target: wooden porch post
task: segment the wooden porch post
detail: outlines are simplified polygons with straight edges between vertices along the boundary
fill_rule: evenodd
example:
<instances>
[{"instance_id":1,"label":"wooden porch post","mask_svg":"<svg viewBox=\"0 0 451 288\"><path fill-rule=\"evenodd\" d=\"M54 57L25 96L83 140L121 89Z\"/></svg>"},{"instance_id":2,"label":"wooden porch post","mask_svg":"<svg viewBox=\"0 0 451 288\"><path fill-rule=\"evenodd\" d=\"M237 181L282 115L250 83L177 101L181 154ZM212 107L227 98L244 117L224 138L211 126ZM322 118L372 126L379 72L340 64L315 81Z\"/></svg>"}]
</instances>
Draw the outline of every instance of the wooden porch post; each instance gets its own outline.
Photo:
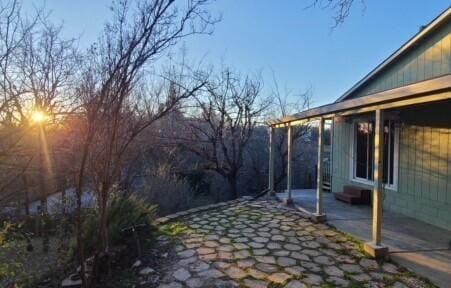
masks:
<instances>
[{"instance_id":1,"label":"wooden porch post","mask_svg":"<svg viewBox=\"0 0 451 288\"><path fill-rule=\"evenodd\" d=\"M316 201L316 212L314 216L316 221L325 221L325 217L323 205L323 171L324 149L324 128L325 120L322 116L319 121L318 136L318 149L317 178Z\"/></svg>"},{"instance_id":2,"label":"wooden porch post","mask_svg":"<svg viewBox=\"0 0 451 288\"><path fill-rule=\"evenodd\" d=\"M382 246L381 241L382 208L383 194L383 148L384 126L384 115L382 110L375 110L375 129L374 152L374 173L373 177L374 183L373 193L372 222L372 242L365 243L364 247L365 251L373 257L378 258L384 257L388 251L387 247Z\"/></svg>"},{"instance_id":3,"label":"wooden porch post","mask_svg":"<svg viewBox=\"0 0 451 288\"><path fill-rule=\"evenodd\" d=\"M274 186L274 175L275 149L275 128L271 126L270 125L269 142L269 146L270 144L269 151L269 167L268 178L269 176L268 182L268 186L269 194L273 194L275 193Z\"/></svg>"},{"instance_id":4,"label":"wooden porch post","mask_svg":"<svg viewBox=\"0 0 451 288\"><path fill-rule=\"evenodd\" d=\"M292 143L292 127L291 123L289 123L287 137L287 188L287 194L286 204L293 204L291 189L292 189L292 148L293 150Z\"/></svg>"}]
</instances>

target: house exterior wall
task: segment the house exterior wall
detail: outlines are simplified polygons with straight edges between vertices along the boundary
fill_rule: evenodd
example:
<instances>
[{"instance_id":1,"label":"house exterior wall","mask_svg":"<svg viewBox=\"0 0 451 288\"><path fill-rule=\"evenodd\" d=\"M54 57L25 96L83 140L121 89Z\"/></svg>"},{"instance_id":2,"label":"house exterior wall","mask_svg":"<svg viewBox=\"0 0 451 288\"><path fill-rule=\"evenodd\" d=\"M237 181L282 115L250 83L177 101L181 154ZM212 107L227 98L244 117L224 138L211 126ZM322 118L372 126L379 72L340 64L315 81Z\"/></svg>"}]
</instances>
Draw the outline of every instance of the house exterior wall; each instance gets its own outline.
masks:
<instances>
[{"instance_id":1,"label":"house exterior wall","mask_svg":"<svg viewBox=\"0 0 451 288\"><path fill-rule=\"evenodd\" d=\"M418 45L409 50L400 59L383 70L371 80L360 88L347 97L347 99L355 98L407 85L449 74L451 73L451 22L449 20L427 37Z\"/></svg>"},{"instance_id":2,"label":"house exterior wall","mask_svg":"<svg viewBox=\"0 0 451 288\"><path fill-rule=\"evenodd\" d=\"M421 220L425 222L451 230L451 128L449 114L442 112L451 108L451 102L444 105L434 105L425 109L408 109L400 113L399 143L398 176L397 190L385 189L383 208L390 210ZM349 119L337 118L334 123L333 142L332 191L342 191L343 185L353 185L372 189L372 186L359 183L352 180L352 157L353 125ZM434 117L428 115L439 115Z\"/></svg>"}]
</instances>

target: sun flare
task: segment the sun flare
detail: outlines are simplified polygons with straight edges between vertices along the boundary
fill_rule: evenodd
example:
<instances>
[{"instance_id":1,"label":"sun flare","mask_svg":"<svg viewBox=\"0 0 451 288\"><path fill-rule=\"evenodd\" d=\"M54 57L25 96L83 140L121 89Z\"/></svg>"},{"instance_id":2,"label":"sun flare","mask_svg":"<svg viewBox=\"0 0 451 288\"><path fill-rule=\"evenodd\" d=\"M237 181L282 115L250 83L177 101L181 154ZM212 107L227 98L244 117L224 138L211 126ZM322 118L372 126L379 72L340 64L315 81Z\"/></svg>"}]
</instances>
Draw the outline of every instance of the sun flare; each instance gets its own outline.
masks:
<instances>
[{"instance_id":1,"label":"sun flare","mask_svg":"<svg viewBox=\"0 0 451 288\"><path fill-rule=\"evenodd\" d=\"M32 122L37 123L41 123L47 120L48 116L42 111L37 110L32 113L31 118Z\"/></svg>"}]
</instances>

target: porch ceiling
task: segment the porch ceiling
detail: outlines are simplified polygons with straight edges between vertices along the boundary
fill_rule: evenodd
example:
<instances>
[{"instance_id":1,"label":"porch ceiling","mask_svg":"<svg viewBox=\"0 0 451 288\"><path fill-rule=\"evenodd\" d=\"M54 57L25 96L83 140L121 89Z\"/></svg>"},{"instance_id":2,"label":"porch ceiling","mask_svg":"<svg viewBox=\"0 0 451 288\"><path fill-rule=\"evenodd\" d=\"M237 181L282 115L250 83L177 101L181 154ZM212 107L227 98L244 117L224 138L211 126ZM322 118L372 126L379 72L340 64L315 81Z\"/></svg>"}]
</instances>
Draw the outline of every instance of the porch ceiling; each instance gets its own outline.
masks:
<instances>
[{"instance_id":1,"label":"porch ceiling","mask_svg":"<svg viewBox=\"0 0 451 288\"><path fill-rule=\"evenodd\" d=\"M269 121L268 125L276 128L280 127L284 127L288 125L297 125L319 118L331 118L335 116L342 116L356 114L373 111L381 109L387 109L445 100L451 99L451 75L444 76L393 89L357 98L334 103L307 110L290 116Z\"/></svg>"}]
</instances>

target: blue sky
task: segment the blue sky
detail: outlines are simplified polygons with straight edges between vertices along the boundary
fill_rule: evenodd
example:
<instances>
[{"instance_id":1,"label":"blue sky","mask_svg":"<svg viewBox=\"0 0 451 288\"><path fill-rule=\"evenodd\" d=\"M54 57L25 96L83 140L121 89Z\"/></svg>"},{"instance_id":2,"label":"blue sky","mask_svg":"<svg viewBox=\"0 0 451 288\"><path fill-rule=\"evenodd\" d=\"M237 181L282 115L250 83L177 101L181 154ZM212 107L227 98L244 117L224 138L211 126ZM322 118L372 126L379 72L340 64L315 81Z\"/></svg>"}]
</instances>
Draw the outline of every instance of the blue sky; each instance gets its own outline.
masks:
<instances>
[{"instance_id":1,"label":"blue sky","mask_svg":"<svg viewBox=\"0 0 451 288\"><path fill-rule=\"evenodd\" d=\"M295 93L305 91L308 87L312 88L314 106L325 104L336 99L419 30L420 26L429 22L450 5L451 0L365 0L365 8L357 1L345 23L332 31L333 21L331 11L318 8L304 9L311 0L293 1L259 0L219 0L211 2L211 13L222 13L223 21L218 23L212 36L196 36L185 41L188 57L193 61L202 61L209 64L220 65L221 61L245 73L262 73L265 83L266 94L272 89L272 71L274 71L280 85ZM38 6L44 3L46 8L52 10L53 21L64 23L64 34L70 37L80 36L80 47L86 47L93 42L101 31L102 25L110 15L109 9L110 1L102 0L36 0L25 3L28 7L33 2Z\"/></svg>"}]
</instances>

